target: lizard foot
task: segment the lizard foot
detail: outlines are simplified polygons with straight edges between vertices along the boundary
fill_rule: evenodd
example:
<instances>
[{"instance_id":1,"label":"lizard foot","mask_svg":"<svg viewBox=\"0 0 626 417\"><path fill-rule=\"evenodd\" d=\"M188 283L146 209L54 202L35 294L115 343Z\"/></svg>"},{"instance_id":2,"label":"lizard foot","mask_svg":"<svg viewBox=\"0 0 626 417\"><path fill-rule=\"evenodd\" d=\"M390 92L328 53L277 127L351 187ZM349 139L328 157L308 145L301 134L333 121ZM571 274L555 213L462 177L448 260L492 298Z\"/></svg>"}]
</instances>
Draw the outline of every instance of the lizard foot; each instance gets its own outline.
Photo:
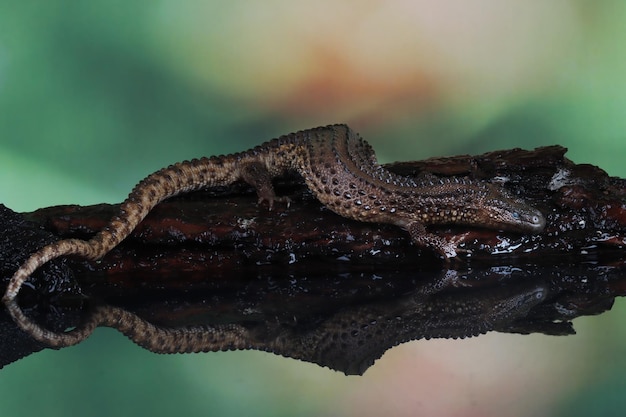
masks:
<instances>
[{"instance_id":1,"label":"lizard foot","mask_svg":"<svg viewBox=\"0 0 626 417\"><path fill-rule=\"evenodd\" d=\"M469 232L464 233L448 240L428 232L422 223L415 222L408 225L407 229L412 239L413 243L421 247L431 248L433 250L444 260L448 262L453 258L457 257L459 253L471 253L471 251L463 249L459 249L458 245L468 236Z\"/></svg>"},{"instance_id":2,"label":"lizard foot","mask_svg":"<svg viewBox=\"0 0 626 417\"><path fill-rule=\"evenodd\" d=\"M272 193L272 195L271 196L267 196L259 195L258 202L258 204L262 204L265 201L267 201L270 212L272 210L274 206L274 202L285 203L288 209L290 206L292 201L289 197L285 196L279 197Z\"/></svg>"}]
</instances>

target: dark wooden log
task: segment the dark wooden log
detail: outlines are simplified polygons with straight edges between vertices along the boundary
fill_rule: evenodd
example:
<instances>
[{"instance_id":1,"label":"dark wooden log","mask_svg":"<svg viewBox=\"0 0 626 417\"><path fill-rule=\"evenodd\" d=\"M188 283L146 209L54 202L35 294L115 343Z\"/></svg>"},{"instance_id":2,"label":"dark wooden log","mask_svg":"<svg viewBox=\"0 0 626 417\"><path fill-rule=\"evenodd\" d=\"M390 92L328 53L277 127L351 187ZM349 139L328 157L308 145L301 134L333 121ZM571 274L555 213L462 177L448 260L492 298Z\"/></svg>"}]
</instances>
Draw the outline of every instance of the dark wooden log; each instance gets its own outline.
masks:
<instances>
[{"instance_id":1,"label":"dark wooden log","mask_svg":"<svg viewBox=\"0 0 626 417\"><path fill-rule=\"evenodd\" d=\"M614 297L625 294L626 180L610 177L598 167L574 164L564 157L565 148L554 146L529 151L513 150L389 165L389 169L402 175L459 176L502 182L503 186L541 210L547 216L547 228L539 235L524 235L467 227L443 227L433 230L448 239L463 237L460 248L467 251L447 265L428 251L413 246L406 232L395 227L347 220L324 208L308 191L299 177L278 180L277 193L292 197L291 207L277 206L272 210L256 204L256 194L244 185L198 192L168 200L157 206L129 237L99 263L73 258L55 260L37 271L20 294L20 304L49 328L60 330L77 324L86 313L82 305L109 303L132 311L149 320L165 326L210 325L227 322L243 324L255 329L257 334L291 334L291 346L267 349L352 373L361 373L387 348L409 339L437 337L463 337L492 330L523 333L572 334L571 319L580 315L598 313L611 307ZM2 208L2 275L5 283L29 253L49 242L67 237L90 238L116 214L117 205L102 204L93 206L57 206L21 214ZM394 314L408 324L394 335L372 336L366 357L352 358L338 346L328 357L313 357L294 349L303 337L338 329L348 315L361 325L372 318L367 314ZM0 348L0 363L7 363L42 347L12 327L4 316L3 333L10 336ZM463 300L481 310L458 309L458 314L449 315L446 305L461 305ZM518 300L508 307L512 313L493 319L506 300ZM420 299L420 304L401 302L409 297ZM536 302L529 302L527 295L536 294Z\"/></svg>"}]
</instances>

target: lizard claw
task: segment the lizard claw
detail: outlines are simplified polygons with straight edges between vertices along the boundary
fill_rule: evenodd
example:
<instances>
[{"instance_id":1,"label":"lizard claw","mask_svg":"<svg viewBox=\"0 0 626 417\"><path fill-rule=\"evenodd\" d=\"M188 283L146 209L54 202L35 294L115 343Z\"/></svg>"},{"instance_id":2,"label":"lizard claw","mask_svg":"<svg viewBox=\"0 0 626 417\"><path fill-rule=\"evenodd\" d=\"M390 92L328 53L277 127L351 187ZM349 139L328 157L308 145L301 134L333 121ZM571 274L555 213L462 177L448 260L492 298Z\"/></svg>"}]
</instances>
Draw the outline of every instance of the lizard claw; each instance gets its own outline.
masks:
<instances>
[{"instance_id":1,"label":"lizard claw","mask_svg":"<svg viewBox=\"0 0 626 417\"><path fill-rule=\"evenodd\" d=\"M458 248L459 244L464 242L466 238L470 235L470 232L466 232L459 235L454 236L451 240L450 238L450 244L454 246L456 252L458 253L471 254L471 250L467 249L462 249Z\"/></svg>"},{"instance_id":2,"label":"lizard claw","mask_svg":"<svg viewBox=\"0 0 626 417\"><path fill-rule=\"evenodd\" d=\"M438 252L445 263L448 264L452 263L454 259L458 259L458 254L464 254L468 255L472 253L470 249L462 249L457 246L463 242L470 232L466 232L462 234L457 235L452 238L448 240L444 240L442 244L438 247L437 253Z\"/></svg>"},{"instance_id":3,"label":"lizard claw","mask_svg":"<svg viewBox=\"0 0 626 417\"><path fill-rule=\"evenodd\" d=\"M291 203L291 199L290 198L285 196L281 197L274 196L268 197L260 196L258 199L258 204L262 204L264 201L268 201L268 205L269 211L272 211L274 206L274 202L277 202L286 203L287 208L289 208Z\"/></svg>"}]
</instances>

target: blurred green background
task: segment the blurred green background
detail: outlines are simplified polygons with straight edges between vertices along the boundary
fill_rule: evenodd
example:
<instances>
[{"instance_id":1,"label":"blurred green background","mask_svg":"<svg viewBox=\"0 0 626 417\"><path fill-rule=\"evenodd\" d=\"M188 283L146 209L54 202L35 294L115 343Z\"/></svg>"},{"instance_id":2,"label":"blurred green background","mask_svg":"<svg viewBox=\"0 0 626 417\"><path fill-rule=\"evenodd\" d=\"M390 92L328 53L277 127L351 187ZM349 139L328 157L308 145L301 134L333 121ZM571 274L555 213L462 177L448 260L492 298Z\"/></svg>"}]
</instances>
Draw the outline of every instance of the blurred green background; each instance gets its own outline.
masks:
<instances>
[{"instance_id":1,"label":"blurred green background","mask_svg":"<svg viewBox=\"0 0 626 417\"><path fill-rule=\"evenodd\" d=\"M383 162L520 147L530 148L557 143L569 147L569 159L598 165L613 175L626 177L626 82L626 2L462 1L365 2L361 1L141 1L0 1L0 202L20 212L57 204L120 202L142 176L178 160L243 150L283 133L343 121L371 142ZM609 315L575 321L579 336L559 339L542 336L490 335L472 340L414 342L393 349L361 378L348 377L311 365L258 352L244 352L162 357L141 350L111 329L101 329L84 344L60 351L35 354L0 371L0 403L6 415L188 415L357 416L398 415L588 415L592 409L602 416L626 407L624 307L620 301Z\"/></svg>"}]
</instances>

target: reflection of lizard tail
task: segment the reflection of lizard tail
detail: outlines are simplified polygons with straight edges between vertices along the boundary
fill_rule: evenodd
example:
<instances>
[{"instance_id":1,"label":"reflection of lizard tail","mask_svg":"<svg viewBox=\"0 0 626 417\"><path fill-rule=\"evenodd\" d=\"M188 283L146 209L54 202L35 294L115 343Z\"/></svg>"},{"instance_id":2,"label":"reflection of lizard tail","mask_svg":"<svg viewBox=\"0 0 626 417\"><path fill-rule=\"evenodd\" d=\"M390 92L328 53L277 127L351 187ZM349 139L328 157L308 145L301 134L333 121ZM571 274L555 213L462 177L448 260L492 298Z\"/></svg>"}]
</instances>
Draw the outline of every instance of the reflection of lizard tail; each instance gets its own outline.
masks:
<instances>
[{"instance_id":1,"label":"reflection of lizard tail","mask_svg":"<svg viewBox=\"0 0 626 417\"><path fill-rule=\"evenodd\" d=\"M60 348L74 345L83 341L91 335L96 327L102 326L115 328L141 347L156 353L188 353L208 351L247 349L252 348L248 332L243 326L232 324L175 328L159 327L126 310L108 305L96 307L79 326L67 332L54 332L43 328L27 317L15 301L7 302L7 309L15 321L19 323L20 327L36 340L52 348Z\"/></svg>"},{"instance_id":2,"label":"reflection of lizard tail","mask_svg":"<svg viewBox=\"0 0 626 417\"><path fill-rule=\"evenodd\" d=\"M187 353L226 350L233 350L254 348L250 344L250 340L247 329L240 325L232 324L224 324L209 326L192 326L177 328L169 328L157 326L126 310L110 306L98 307L95 313L96 319L104 326L115 328L141 347L156 353Z\"/></svg>"},{"instance_id":3,"label":"reflection of lizard tail","mask_svg":"<svg viewBox=\"0 0 626 417\"><path fill-rule=\"evenodd\" d=\"M45 329L34 322L26 316L14 300L6 301L6 306L9 313L22 330L34 339L45 344L49 347L58 348L75 345L81 342L91 335L98 323L93 316L79 326L68 332L55 332Z\"/></svg>"}]
</instances>

